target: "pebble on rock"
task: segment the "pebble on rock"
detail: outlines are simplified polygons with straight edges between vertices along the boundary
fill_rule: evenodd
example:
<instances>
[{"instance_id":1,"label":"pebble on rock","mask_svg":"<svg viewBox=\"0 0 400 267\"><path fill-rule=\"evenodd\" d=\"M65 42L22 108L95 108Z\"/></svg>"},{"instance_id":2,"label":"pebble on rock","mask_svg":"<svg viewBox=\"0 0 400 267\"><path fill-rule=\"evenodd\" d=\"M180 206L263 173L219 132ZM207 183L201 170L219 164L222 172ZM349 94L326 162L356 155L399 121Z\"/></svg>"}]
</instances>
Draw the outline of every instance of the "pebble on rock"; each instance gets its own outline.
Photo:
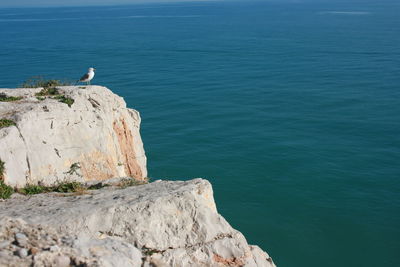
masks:
<instances>
[{"instance_id":1,"label":"pebble on rock","mask_svg":"<svg viewBox=\"0 0 400 267\"><path fill-rule=\"evenodd\" d=\"M11 243L10 241L3 241L1 242L0 243L0 249L3 249L9 246Z\"/></svg>"},{"instance_id":2,"label":"pebble on rock","mask_svg":"<svg viewBox=\"0 0 400 267\"><path fill-rule=\"evenodd\" d=\"M22 247L27 245L27 243L28 239L26 235L22 233L17 233L15 234L15 238L16 240L18 245Z\"/></svg>"},{"instance_id":3,"label":"pebble on rock","mask_svg":"<svg viewBox=\"0 0 400 267\"><path fill-rule=\"evenodd\" d=\"M58 252L59 251L59 247L57 245L53 245L49 247L49 250L52 252Z\"/></svg>"},{"instance_id":4,"label":"pebble on rock","mask_svg":"<svg viewBox=\"0 0 400 267\"><path fill-rule=\"evenodd\" d=\"M30 250L30 254L32 255L36 255L39 251L39 249L35 247L32 247Z\"/></svg>"},{"instance_id":5,"label":"pebble on rock","mask_svg":"<svg viewBox=\"0 0 400 267\"><path fill-rule=\"evenodd\" d=\"M57 257L55 263L56 263L55 266L58 267L66 267L70 266L71 261L69 256L64 255L60 255L62 256Z\"/></svg>"},{"instance_id":6,"label":"pebble on rock","mask_svg":"<svg viewBox=\"0 0 400 267\"><path fill-rule=\"evenodd\" d=\"M25 234L21 233L16 233L15 235L16 239L27 239L27 236Z\"/></svg>"},{"instance_id":7,"label":"pebble on rock","mask_svg":"<svg viewBox=\"0 0 400 267\"><path fill-rule=\"evenodd\" d=\"M20 256L22 258L26 257L27 255L28 257L28 251L24 248L19 249L17 252L19 257Z\"/></svg>"}]
</instances>

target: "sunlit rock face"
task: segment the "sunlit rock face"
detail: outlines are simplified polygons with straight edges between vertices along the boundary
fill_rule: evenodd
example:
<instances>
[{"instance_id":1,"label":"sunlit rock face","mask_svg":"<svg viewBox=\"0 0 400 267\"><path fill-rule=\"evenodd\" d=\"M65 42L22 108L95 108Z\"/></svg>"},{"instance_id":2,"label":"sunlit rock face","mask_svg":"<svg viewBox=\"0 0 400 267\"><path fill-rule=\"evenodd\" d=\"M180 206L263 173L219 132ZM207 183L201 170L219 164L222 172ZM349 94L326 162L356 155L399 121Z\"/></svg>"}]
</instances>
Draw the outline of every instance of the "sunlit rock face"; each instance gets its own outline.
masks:
<instances>
[{"instance_id":1,"label":"sunlit rock face","mask_svg":"<svg viewBox=\"0 0 400 267\"><path fill-rule=\"evenodd\" d=\"M0 119L7 119L13 121L16 125L0 128L0 159L4 164L3 180L8 184L13 186L22 187L28 184L39 184L47 185L67 181L77 181L100 180L116 177L132 177L138 180L143 180L147 177L146 158L139 130L141 121L139 113L135 110L127 108L124 100L105 87L97 86L62 86L57 88L57 95L36 96L43 88L27 89L0 89L0 94L23 98L16 101L0 102Z\"/></svg>"},{"instance_id":2,"label":"sunlit rock face","mask_svg":"<svg viewBox=\"0 0 400 267\"><path fill-rule=\"evenodd\" d=\"M77 195L73 194L50 193L31 196L24 196L15 194L12 198L0 203L0 218L8 218L6 222L11 226L15 220L21 220L32 229L41 229L58 235L58 245L61 251L58 256L69 257L71 262L77 259L89 266L150 266L165 267L170 266L185 267L189 266L200 267L208 266L253 267L276 267L269 255L257 246L249 245L243 235L232 227L217 211L213 196L213 191L210 183L202 178L186 181L158 181L143 185L124 188L116 188L109 186ZM6 239L4 258L0 265L4 262L6 267L8 262L12 263L19 259L15 252L18 251L18 246L12 246L15 241L15 234L8 234L8 230L0 227L0 242ZM31 266L43 258L57 260L56 255L49 255L48 244L42 240L43 244L35 246L39 249L38 256L22 258L28 264L20 266ZM27 235L29 239L23 247L30 250L34 240L30 240L28 231L19 230ZM72 240L68 244L62 240ZM100 265L90 265L97 261Z\"/></svg>"}]
</instances>

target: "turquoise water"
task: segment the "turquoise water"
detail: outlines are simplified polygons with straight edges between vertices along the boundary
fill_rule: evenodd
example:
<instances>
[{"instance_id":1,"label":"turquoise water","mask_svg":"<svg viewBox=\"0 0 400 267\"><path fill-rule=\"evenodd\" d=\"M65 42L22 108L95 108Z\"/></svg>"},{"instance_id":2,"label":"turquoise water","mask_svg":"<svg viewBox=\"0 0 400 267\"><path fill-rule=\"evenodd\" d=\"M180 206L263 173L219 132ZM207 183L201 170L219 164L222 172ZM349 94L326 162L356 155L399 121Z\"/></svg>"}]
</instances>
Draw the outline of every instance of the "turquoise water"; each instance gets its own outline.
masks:
<instances>
[{"instance_id":1,"label":"turquoise water","mask_svg":"<svg viewBox=\"0 0 400 267\"><path fill-rule=\"evenodd\" d=\"M303 3L261 2L161 4L112 7L33 9L0 9L0 87L14 87L33 75L44 75L50 78L78 79L90 65L98 68L94 83L108 86L125 98L129 106L138 109L142 116L142 135L148 157L149 175L154 178L173 179L207 178L212 182L219 210L233 226L244 233L250 243L257 244L269 252L280 267L381 266L400 266L400 87L400 4L395 1L364 1L350 3L330 1L330 3Z\"/></svg>"}]
</instances>

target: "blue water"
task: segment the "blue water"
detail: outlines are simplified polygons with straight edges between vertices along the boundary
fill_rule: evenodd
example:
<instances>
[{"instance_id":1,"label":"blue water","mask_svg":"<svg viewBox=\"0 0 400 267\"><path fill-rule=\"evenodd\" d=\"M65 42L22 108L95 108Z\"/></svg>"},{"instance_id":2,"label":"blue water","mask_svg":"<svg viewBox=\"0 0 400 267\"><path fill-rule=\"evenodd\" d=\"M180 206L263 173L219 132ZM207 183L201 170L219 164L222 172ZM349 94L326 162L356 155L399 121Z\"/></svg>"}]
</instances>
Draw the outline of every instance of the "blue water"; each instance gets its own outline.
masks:
<instances>
[{"instance_id":1,"label":"blue water","mask_svg":"<svg viewBox=\"0 0 400 267\"><path fill-rule=\"evenodd\" d=\"M31 76L43 75L49 78L78 79L91 65L97 68L95 83L107 86L124 97L129 106L139 110L142 116L142 134L148 158L149 177L165 179L188 179L202 176L212 182L219 211L236 228L244 233L250 243L257 244L270 253L280 267L381 266L400 266L400 3L396 1L367 1L351 2L324 1L319 3L246 2L159 4L109 7L72 8L0 9L0 87L15 87Z\"/></svg>"}]
</instances>

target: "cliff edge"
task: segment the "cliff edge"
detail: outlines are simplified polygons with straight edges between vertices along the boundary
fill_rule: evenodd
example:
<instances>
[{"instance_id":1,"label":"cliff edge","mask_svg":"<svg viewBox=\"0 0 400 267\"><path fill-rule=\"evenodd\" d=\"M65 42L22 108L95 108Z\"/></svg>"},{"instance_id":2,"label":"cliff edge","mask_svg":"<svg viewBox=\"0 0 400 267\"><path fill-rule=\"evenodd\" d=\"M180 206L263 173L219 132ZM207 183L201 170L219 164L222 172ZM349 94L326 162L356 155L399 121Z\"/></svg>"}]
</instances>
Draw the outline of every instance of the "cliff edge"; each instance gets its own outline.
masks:
<instances>
[{"instance_id":1,"label":"cliff edge","mask_svg":"<svg viewBox=\"0 0 400 267\"><path fill-rule=\"evenodd\" d=\"M126 176L141 180L147 178L146 158L139 130L141 121L139 113L135 110L127 108L124 100L105 87L97 86L63 86L54 88L45 88L0 89L0 95L5 101L0 101L0 119L9 121L8 127L0 127L0 159L4 164L3 181L11 186L22 187L28 184L36 184L49 185L66 181L77 181L100 180Z\"/></svg>"}]
</instances>

